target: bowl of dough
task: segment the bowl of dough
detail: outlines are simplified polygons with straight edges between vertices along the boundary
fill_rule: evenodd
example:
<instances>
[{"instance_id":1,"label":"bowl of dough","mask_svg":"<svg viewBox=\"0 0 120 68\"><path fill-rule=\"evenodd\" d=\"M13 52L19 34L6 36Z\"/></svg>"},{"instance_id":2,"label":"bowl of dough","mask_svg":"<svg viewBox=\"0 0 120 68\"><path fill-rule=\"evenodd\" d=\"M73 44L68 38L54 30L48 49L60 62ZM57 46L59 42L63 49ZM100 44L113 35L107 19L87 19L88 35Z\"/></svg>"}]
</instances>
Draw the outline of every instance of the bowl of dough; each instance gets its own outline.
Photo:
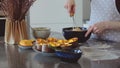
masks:
<instances>
[{"instance_id":1,"label":"bowl of dough","mask_svg":"<svg viewBox=\"0 0 120 68\"><path fill-rule=\"evenodd\" d=\"M87 28L83 27L74 27L76 28L70 27L66 27L62 29L63 35L65 38L65 39L69 39L75 37L79 38L78 39L79 44L80 43L84 43L85 42L90 38L91 34L91 32L86 38L85 35L87 31Z\"/></svg>"}]
</instances>

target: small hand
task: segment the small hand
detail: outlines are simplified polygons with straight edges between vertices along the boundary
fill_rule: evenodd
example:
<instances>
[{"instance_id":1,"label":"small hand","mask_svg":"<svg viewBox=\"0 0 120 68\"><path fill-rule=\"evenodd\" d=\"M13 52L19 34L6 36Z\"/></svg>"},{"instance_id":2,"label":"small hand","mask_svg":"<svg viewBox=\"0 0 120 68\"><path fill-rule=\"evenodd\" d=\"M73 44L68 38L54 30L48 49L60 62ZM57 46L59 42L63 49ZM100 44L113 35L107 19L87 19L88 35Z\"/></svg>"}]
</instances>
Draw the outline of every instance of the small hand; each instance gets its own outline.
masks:
<instances>
[{"instance_id":1,"label":"small hand","mask_svg":"<svg viewBox=\"0 0 120 68\"><path fill-rule=\"evenodd\" d=\"M89 27L87 33L86 32L85 37L87 37L90 33L99 34L99 35L103 33L108 27L110 23L106 22L101 22L97 23Z\"/></svg>"}]
</instances>

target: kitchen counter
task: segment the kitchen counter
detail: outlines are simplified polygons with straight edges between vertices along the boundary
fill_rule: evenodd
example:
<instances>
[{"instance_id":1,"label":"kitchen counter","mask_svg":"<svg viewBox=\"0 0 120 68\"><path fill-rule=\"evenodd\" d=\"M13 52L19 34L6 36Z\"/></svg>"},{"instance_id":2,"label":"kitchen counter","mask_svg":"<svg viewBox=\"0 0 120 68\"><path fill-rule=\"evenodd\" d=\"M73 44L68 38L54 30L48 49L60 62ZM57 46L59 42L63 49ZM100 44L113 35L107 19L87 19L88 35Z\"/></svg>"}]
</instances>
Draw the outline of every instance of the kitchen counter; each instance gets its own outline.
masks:
<instances>
[{"instance_id":1,"label":"kitchen counter","mask_svg":"<svg viewBox=\"0 0 120 68\"><path fill-rule=\"evenodd\" d=\"M120 68L120 57L119 59L120 55L119 51L120 49L120 43L117 42L107 41L92 39L89 40L85 43L80 43L81 47L84 46L89 47L99 45L108 45L111 47L107 48L103 48L97 49L106 51L112 53L113 56L113 54L117 57L113 57L111 58L108 53L107 57L102 57L102 58L99 56L94 57L96 56L94 56L90 57L90 55L86 55L88 54L87 51L85 55L84 51L83 54L81 58L79 59L78 63L67 63L62 61L56 57L54 56L46 56L40 53L38 53L31 49L27 49L27 50L19 48L18 45L9 45L2 42L0 42L0 68ZM53 33L52 32L51 37L64 38L60 33ZM101 53L103 54L102 51Z\"/></svg>"}]
</instances>

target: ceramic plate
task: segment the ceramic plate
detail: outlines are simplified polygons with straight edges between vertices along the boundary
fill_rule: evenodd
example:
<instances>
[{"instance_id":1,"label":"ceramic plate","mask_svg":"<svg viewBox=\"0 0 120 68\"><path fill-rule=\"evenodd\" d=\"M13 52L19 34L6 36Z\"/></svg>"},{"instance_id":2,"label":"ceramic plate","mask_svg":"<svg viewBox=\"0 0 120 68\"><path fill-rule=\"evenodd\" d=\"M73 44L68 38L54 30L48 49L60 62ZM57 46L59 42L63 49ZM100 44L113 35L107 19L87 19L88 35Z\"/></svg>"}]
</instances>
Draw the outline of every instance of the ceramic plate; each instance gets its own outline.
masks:
<instances>
[{"instance_id":1,"label":"ceramic plate","mask_svg":"<svg viewBox=\"0 0 120 68\"><path fill-rule=\"evenodd\" d=\"M34 46L24 46L18 45L19 48L24 49L30 49Z\"/></svg>"},{"instance_id":2,"label":"ceramic plate","mask_svg":"<svg viewBox=\"0 0 120 68\"><path fill-rule=\"evenodd\" d=\"M55 56L55 53L50 53L42 52L36 49L36 46L34 46L32 47L34 51L40 54L47 56Z\"/></svg>"}]
</instances>

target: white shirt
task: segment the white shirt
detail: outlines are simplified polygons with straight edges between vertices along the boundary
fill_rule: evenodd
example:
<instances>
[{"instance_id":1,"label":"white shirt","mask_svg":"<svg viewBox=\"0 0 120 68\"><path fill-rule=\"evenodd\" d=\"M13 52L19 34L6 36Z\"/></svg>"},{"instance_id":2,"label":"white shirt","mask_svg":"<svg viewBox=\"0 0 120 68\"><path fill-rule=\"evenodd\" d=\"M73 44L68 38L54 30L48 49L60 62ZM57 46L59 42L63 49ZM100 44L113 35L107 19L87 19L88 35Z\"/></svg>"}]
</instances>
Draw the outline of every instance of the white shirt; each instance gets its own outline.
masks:
<instances>
[{"instance_id":1,"label":"white shirt","mask_svg":"<svg viewBox=\"0 0 120 68\"><path fill-rule=\"evenodd\" d=\"M118 12L116 7L115 0L92 0L91 3L91 15L89 23L88 21L89 26L94 24L95 23L103 21L120 21L120 16L119 12ZM120 42L120 30L118 31L109 30L109 31L104 32L103 35L99 36L99 38L103 39L104 40L110 40ZM98 36L93 35L95 36L93 37L98 37Z\"/></svg>"}]
</instances>

